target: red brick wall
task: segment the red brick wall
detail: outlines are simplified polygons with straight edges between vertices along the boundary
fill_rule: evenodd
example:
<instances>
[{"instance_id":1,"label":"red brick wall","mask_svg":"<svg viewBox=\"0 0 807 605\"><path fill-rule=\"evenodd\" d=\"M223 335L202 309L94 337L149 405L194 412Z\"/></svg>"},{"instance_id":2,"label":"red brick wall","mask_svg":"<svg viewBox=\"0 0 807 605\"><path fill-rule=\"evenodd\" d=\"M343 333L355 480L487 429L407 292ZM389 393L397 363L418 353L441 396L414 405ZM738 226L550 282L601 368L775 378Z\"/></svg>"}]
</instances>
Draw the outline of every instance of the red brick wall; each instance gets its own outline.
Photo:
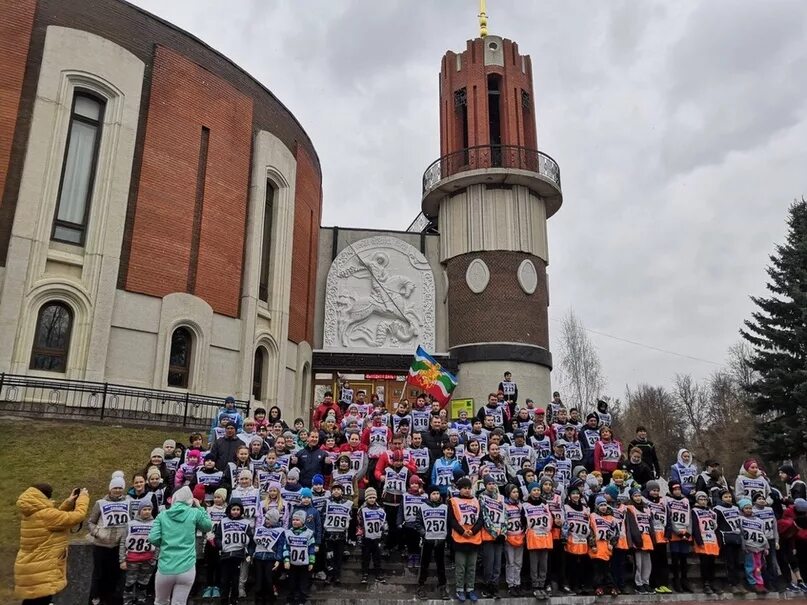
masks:
<instances>
[{"instance_id":1,"label":"red brick wall","mask_svg":"<svg viewBox=\"0 0 807 605\"><path fill-rule=\"evenodd\" d=\"M536 124L535 120L531 61L529 56L523 56L525 69L522 73L522 57L515 42L506 39L502 41L504 66L484 65L484 39L478 38L467 42L467 49L461 53L461 68L457 72L457 54L451 51L447 52L442 61L440 83L440 107L441 155L445 155L462 149L462 124L455 107L454 92L464 87L467 92L468 132L468 146L488 145L490 141L488 118L487 78L489 74L501 75L501 108L500 115L502 144L533 148L537 146ZM530 102L526 111L522 104L522 89L530 94Z\"/></svg>"},{"instance_id":2,"label":"red brick wall","mask_svg":"<svg viewBox=\"0 0 807 605\"><path fill-rule=\"evenodd\" d=\"M505 251L487 251L460 255L449 260L446 265L449 283L448 302L448 312L451 319L449 327L449 347L466 344L493 342L513 342L536 345L549 349L548 320L548 296L546 274L546 264L538 257L519 252ZM490 273L490 280L485 290L479 294L473 293L467 285L466 274L468 266L476 258L481 258L486 264ZM532 260L538 274L538 283L534 294L526 294L518 284L517 272L521 262L526 259Z\"/></svg>"},{"instance_id":3,"label":"red brick wall","mask_svg":"<svg viewBox=\"0 0 807 605\"><path fill-rule=\"evenodd\" d=\"M4 190L18 115L18 111L36 5L36 0L0 0L0 75L0 149L0 206L2 202L2 194Z\"/></svg>"},{"instance_id":4,"label":"red brick wall","mask_svg":"<svg viewBox=\"0 0 807 605\"><path fill-rule=\"evenodd\" d=\"M156 296L187 291L189 273L192 263L192 238L202 126L210 130L201 224L199 237L195 294L206 300L216 312L235 317L239 310L252 132L252 100L221 79L172 50L158 46L155 54L136 210L132 230L132 243L125 286L128 290Z\"/></svg>"},{"instance_id":5,"label":"red brick wall","mask_svg":"<svg viewBox=\"0 0 807 605\"><path fill-rule=\"evenodd\" d=\"M318 245L318 239L322 200L321 181L317 165L303 146L298 146L296 156L297 162L295 208L292 256L292 274L289 328L289 339L297 343L304 341L313 342L313 324L315 300L315 286Z\"/></svg>"}]
</instances>

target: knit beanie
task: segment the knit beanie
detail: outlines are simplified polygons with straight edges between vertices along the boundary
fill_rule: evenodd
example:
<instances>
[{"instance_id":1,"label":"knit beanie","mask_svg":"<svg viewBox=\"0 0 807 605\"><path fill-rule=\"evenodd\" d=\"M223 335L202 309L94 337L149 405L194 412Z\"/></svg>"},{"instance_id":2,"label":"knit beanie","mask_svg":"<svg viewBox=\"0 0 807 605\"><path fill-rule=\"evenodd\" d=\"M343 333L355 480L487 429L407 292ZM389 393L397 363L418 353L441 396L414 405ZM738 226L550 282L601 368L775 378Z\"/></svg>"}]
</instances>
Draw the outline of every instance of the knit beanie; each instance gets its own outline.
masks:
<instances>
[{"instance_id":1,"label":"knit beanie","mask_svg":"<svg viewBox=\"0 0 807 605\"><path fill-rule=\"evenodd\" d=\"M695 501L700 500L698 499L703 498L708 500L708 496L705 492L701 491L699 491L695 493Z\"/></svg>"},{"instance_id":2,"label":"knit beanie","mask_svg":"<svg viewBox=\"0 0 807 605\"><path fill-rule=\"evenodd\" d=\"M293 513L292 518L300 521L303 523L305 523L307 516L306 512L302 510L297 510L297 511Z\"/></svg>"},{"instance_id":3,"label":"knit beanie","mask_svg":"<svg viewBox=\"0 0 807 605\"><path fill-rule=\"evenodd\" d=\"M605 504L607 505L607 501L605 497L601 495L600 495L595 498L595 507L599 507L600 505Z\"/></svg>"},{"instance_id":4,"label":"knit beanie","mask_svg":"<svg viewBox=\"0 0 807 605\"><path fill-rule=\"evenodd\" d=\"M377 497L377 492L375 488L369 487L365 490L365 499L366 499L372 496L373 497Z\"/></svg>"},{"instance_id":5,"label":"knit beanie","mask_svg":"<svg viewBox=\"0 0 807 605\"><path fill-rule=\"evenodd\" d=\"M178 490L174 493L172 501L173 503L177 503L182 502L190 506L193 502L193 494L188 486L183 486Z\"/></svg>"},{"instance_id":6,"label":"knit beanie","mask_svg":"<svg viewBox=\"0 0 807 605\"><path fill-rule=\"evenodd\" d=\"M620 492L619 488L614 484L610 484L602 491L607 495L613 499L613 500L617 500Z\"/></svg>"},{"instance_id":7,"label":"knit beanie","mask_svg":"<svg viewBox=\"0 0 807 605\"><path fill-rule=\"evenodd\" d=\"M752 464L756 464L756 460L754 459L748 459L743 462L743 470L744 468L747 472Z\"/></svg>"},{"instance_id":8,"label":"knit beanie","mask_svg":"<svg viewBox=\"0 0 807 605\"><path fill-rule=\"evenodd\" d=\"M226 503L227 499L227 490L224 488L219 488L214 491L214 497L218 496L222 498Z\"/></svg>"},{"instance_id":9,"label":"knit beanie","mask_svg":"<svg viewBox=\"0 0 807 605\"><path fill-rule=\"evenodd\" d=\"M309 488L305 487L300 490L299 495L300 493L300 498L312 498L313 496L312 490Z\"/></svg>"},{"instance_id":10,"label":"knit beanie","mask_svg":"<svg viewBox=\"0 0 807 605\"><path fill-rule=\"evenodd\" d=\"M239 472L238 478L241 479L242 477L246 477L251 480L253 476L251 471L247 469L244 469Z\"/></svg>"},{"instance_id":11,"label":"knit beanie","mask_svg":"<svg viewBox=\"0 0 807 605\"><path fill-rule=\"evenodd\" d=\"M206 495L205 486L201 483L197 483L192 490L193 497L200 502L204 500Z\"/></svg>"},{"instance_id":12,"label":"knit beanie","mask_svg":"<svg viewBox=\"0 0 807 605\"><path fill-rule=\"evenodd\" d=\"M738 504L738 508L741 510L747 507L751 507L752 503L750 499L746 498L743 498L739 500ZM796 503L797 505L798 503L798 499ZM807 505L807 502L805 502L805 505ZM807 511L807 506L805 508Z\"/></svg>"},{"instance_id":13,"label":"knit beanie","mask_svg":"<svg viewBox=\"0 0 807 605\"><path fill-rule=\"evenodd\" d=\"M784 464L779 467L779 472L786 474L790 478L794 477L797 474L795 468L792 464Z\"/></svg>"},{"instance_id":14,"label":"knit beanie","mask_svg":"<svg viewBox=\"0 0 807 605\"><path fill-rule=\"evenodd\" d=\"M143 497L145 498L140 499L138 505L138 512L141 512L145 508L152 508L153 510L153 505L152 498L148 497Z\"/></svg>"},{"instance_id":15,"label":"knit beanie","mask_svg":"<svg viewBox=\"0 0 807 605\"><path fill-rule=\"evenodd\" d=\"M794 507L797 512L802 513L807 512L807 500L801 498L797 498L794 502Z\"/></svg>"},{"instance_id":16,"label":"knit beanie","mask_svg":"<svg viewBox=\"0 0 807 605\"><path fill-rule=\"evenodd\" d=\"M112 475L108 488L110 490L117 488L124 489L126 484L122 471L115 471Z\"/></svg>"},{"instance_id":17,"label":"knit beanie","mask_svg":"<svg viewBox=\"0 0 807 605\"><path fill-rule=\"evenodd\" d=\"M152 466L148 469L147 474L147 480L154 476L160 477L161 479L162 475L159 468L154 466Z\"/></svg>"},{"instance_id":18,"label":"knit beanie","mask_svg":"<svg viewBox=\"0 0 807 605\"><path fill-rule=\"evenodd\" d=\"M176 448L176 441L172 439L166 439L163 444L163 448L171 447Z\"/></svg>"},{"instance_id":19,"label":"knit beanie","mask_svg":"<svg viewBox=\"0 0 807 605\"><path fill-rule=\"evenodd\" d=\"M325 481L323 475L319 474L317 474L313 476L312 481L312 485L324 485Z\"/></svg>"},{"instance_id":20,"label":"knit beanie","mask_svg":"<svg viewBox=\"0 0 807 605\"><path fill-rule=\"evenodd\" d=\"M579 465L575 466L572 472L572 477L576 477L582 472L586 471L588 470L584 467L586 466Z\"/></svg>"},{"instance_id":21,"label":"knit beanie","mask_svg":"<svg viewBox=\"0 0 807 605\"><path fill-rule=\"evenodd\" d=\"M540 489L540 485L537 481L533 481L526 485L528 486L527 487L528 491L532 491L534 489Z\"/></svg>"},{"instance_id":22,"label":"knit beanie","mask_svg":"<svg viewBox=\"0 0 807 605\"><path fill-rule=\"evenodd\" d=\"M646 489L647 491L660 490L660 485L658 481L654 480L651 480L646 483Z\"/></svg>"},{"instance_id":23,"label":"knit beanie","mask_svg":"<svg viewBox=\"0 0 807 605\"><path fill-rule=\"evenodd\" d=\"M201 453L198 449L192 449L188 451L187 456L189 458L195 458L198 460L200 459Z\"/></svg>"},{"instance_id":24,"label":"knit beanie","mask_svg":"<svg viewBox=\"0 0 807 605\"><path fill-rule=\"evenodd\" d=\"M150 457L154 457L157 456L163 459L164 459L164 452L163 448L157 447L152 450Z\"/></svg>"},{"instance_id":25,"label":"knit beanie","mask_svg":"<svg viewBox=\"0 0 807 605\"><path fill-rule=\"evenodd\" d=\"M632 498L635 494L641 494L641 491L637 488L634 487L629 490L629 494Z\"/></svg>"},{"instance_id":26,"label":"knit beanie","mask_svg":"<svg viewBox=\"0 0 807 605\"><path fill-rule=\"evenodd\" d=\"M270 526L276 526L279 524L280 516L279 510L276 508L270 508L264 513L265 522Z\"/></svg>"},{"instance_id":27,"label":"knit beanie","mask_svg":"<svg viewBox=\"0 0 807 605\"><path fill-rule=\"evenodd\" d=\"M594 476L591 476L586 479L585 483L589 488L593 489L598 487L599 483L598 479Z\"/></svg>"},{"instance_id":28,"label":"knit beanie","mask_svg":"<svg viewBox=\"0 0 807 605\"><path fill-rule=\"evenodd\" d=\"M297 468L293 468L287 472L287 479L291 479L295 481L299 481L300 476L300 472Z\"/></svg>"}]
</instances>

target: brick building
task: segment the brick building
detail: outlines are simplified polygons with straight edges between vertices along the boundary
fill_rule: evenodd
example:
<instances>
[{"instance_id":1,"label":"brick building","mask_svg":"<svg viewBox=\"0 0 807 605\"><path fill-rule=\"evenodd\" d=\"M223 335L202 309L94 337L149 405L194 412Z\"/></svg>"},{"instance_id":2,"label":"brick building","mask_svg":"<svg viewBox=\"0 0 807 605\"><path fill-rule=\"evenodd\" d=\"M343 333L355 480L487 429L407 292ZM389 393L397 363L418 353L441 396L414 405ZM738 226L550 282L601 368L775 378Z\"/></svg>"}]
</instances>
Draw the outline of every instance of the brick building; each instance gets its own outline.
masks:
<instances>
[{"instance_id":1,"label":"brick building","mask_svg":"<svg viewBox=\"0 0 807 605\"><path fill-rule=\"evenodd\" d=\"M514 42L493 35L468 41L464 52L444 55L439 78L441 157L425 170L420 214L407 231L380 231L320 226L322 201L320 165L314 146L294 116L265 86L194 36L122 0L22 0L0 6L0 372L90 381L247 399L265 406L279 404L286 416L303 415L325 390L338 387L340 377L383 398L391 408L406 392L402 378L419 343L459 374L458 397L483 398L509 369L527 397L549 398L547 220L562 202L558 165L538 150L531 63Z\"/></svg>"},{"instance_id":2,"label":"brick building","mask_svg":"<svg viewBox=\"0 0 807 605\"><path fill-rule=\"evenodd\" d=\"M266 405L280 403L287 414L301 414L311 398L314 285L322 197L319 160L311 141L293 115L266 87L202 41L140 9L119 0L24 0L0 3L0 353L0 372L66 378L252 399Z\"/></svg>"}]
</instances>

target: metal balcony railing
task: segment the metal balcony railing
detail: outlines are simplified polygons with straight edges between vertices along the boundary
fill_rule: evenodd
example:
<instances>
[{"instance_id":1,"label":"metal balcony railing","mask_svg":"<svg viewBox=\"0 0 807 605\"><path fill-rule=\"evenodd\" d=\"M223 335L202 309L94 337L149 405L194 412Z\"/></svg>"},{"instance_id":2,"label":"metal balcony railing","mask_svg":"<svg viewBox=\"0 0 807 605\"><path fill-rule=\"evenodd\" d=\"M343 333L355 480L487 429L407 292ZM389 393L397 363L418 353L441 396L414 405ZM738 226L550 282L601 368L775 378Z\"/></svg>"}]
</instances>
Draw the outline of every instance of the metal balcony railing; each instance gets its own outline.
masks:
<instances>
[{"instance_id":1,"label":"metal balcony railing","mask_svg":"<svg viewBox=\"0 0 807 605\"><path fill-rule=\"evenodd\" d=\"M52 417L85 418L99 420L141 422L208 430L216 412L223 406L223 398L187 393L87 381L47 378L10 374L0 374L0 410L41 414ZM249 413L250 401L236 401L236 406L246 417Z\"/></svg>"},{"instance_id":2,"label":"metal balcony railing","mask_svg":"<svg viewBox=\"0 0 807 605\"><path fill-rule=\"evenodd\" d=\"M548 155L537 150L523 147L506 145L485 145L471 147L443 156L431 164L423 174L423 195L427 194L438 185L440 181L456 174L467 171L493 168L514 169L534 172L549 180L560 190L561 186L559 166L555 160Z\"/></svg>"}]
</instances>

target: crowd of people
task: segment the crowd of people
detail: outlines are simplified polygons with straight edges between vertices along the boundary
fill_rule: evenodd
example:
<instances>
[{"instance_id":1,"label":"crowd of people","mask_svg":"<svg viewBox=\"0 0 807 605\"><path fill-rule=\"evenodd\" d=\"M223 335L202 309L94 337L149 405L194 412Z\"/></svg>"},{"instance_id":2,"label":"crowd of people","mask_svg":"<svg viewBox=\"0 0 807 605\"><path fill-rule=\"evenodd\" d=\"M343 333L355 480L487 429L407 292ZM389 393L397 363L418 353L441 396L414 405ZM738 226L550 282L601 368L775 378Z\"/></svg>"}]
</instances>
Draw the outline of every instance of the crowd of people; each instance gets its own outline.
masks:
<instances>
[{"instance_id":1,"label":"crowd of people","mask_svg":"<svg viewBox=\"0 0 807 605\"><path fill-rule=\"evenodd\" d=\"M732 486L715 460L705 460L701 468L684 446L669 469L662 466L646 429L640 425L628 443L613 432L607 402L600 400L589 414L565 406L557 392L545 408L528 399L520 404L516 385L507 374L476 414L450 418L446 407L424 395L387 411L383 401L343 388L338 399L327 391L308 423L300 417L287 424L279 408L256 409L245 419L230 397L215 417L209 435L193 433L185 445L166 439L128 483L119 471L111 477L108 494L94 503L87 522L94 549L91 603L113 604L121 592L126 605L145 603L154 589L156 605L183 603L195 582L204 596L234 605L253 587L256 604L274 603L282 588L290 605L303 605L309 598L312 578L340 585L344 558L356 546L361 558L361 583L386 582L380 560L401 555L418 574L418 597L428 596L427 579L435 568L438 597L460 601L497 598L505 587L509 596L533 595L542 600L552 595L693 592L688 572L690 560L699 564L701 589L704 593L782 590L807 593L802 577L807 561L807 487L790 464L780 467L773 483L756 460L746 460ZM725 565L725 579L716 582L717 560ZM454 591L448 589L446 566L453 567Z\"/></svg>"}]
</instances>

